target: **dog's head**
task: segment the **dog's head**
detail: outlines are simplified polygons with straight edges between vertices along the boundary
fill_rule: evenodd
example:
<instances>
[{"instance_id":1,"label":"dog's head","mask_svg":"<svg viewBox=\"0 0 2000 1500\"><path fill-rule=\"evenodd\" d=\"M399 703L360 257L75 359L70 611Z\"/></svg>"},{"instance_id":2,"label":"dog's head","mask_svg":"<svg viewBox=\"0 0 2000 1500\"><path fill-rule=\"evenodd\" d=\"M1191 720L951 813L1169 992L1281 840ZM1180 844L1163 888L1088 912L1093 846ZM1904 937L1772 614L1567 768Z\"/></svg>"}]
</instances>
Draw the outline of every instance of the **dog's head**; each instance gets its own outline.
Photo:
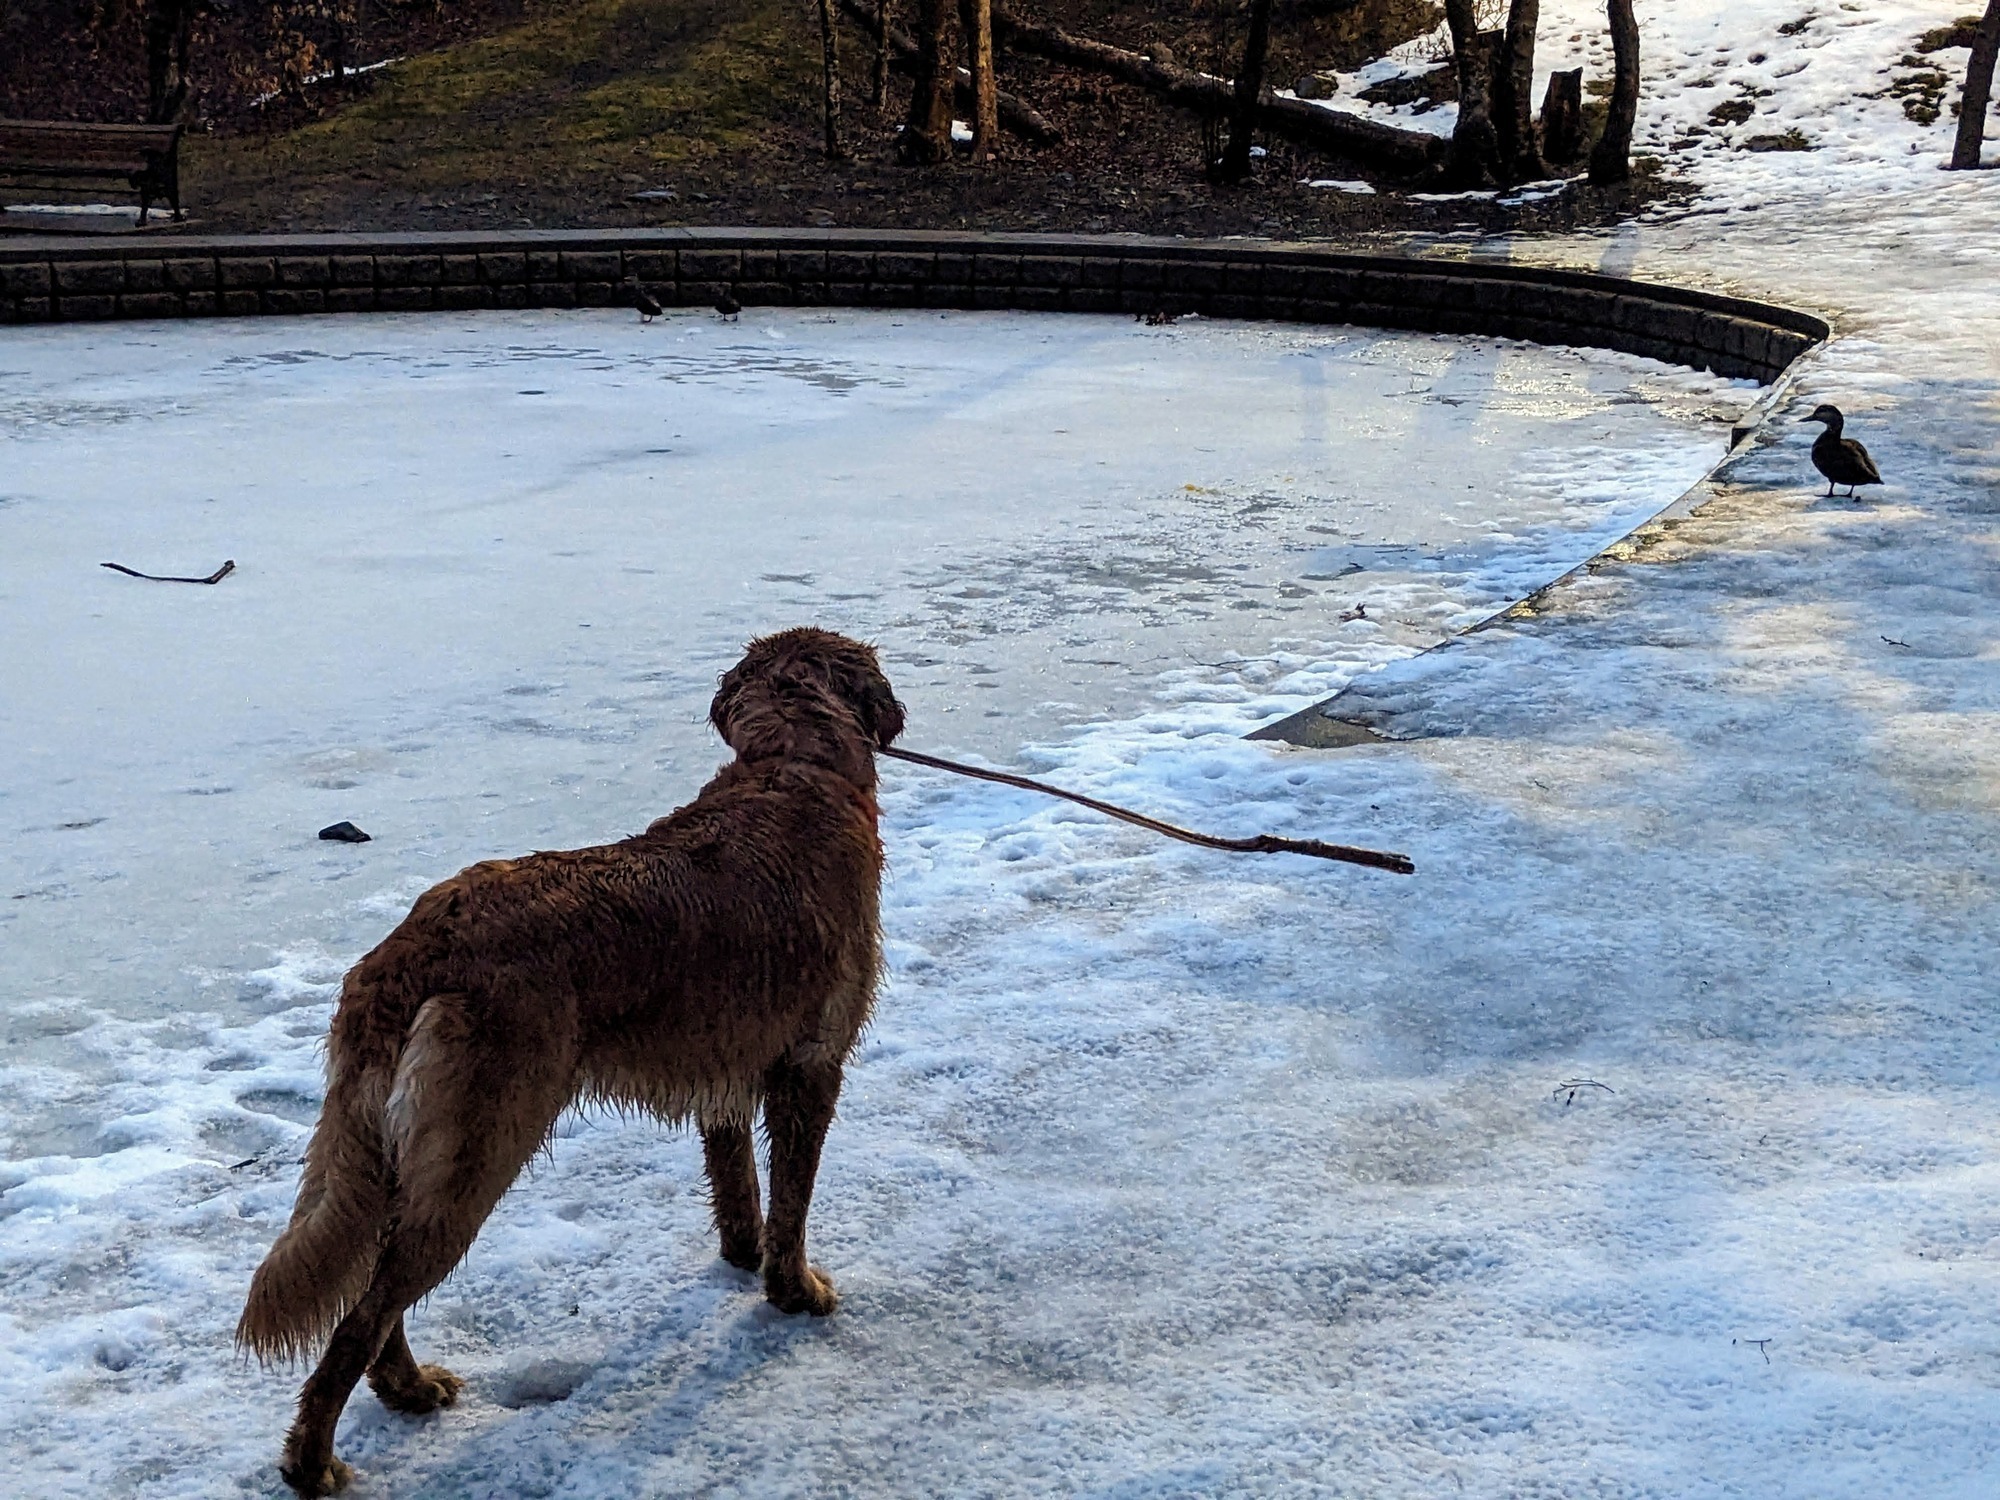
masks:
<instances>
[{"instance_id":1,"label":"dog's head","mask_svg":"<svg viewBox=\"0 0 2000 1500\"><path fill-rule=\"evenodd\" d=\"M872 783L872 750L891 744L904 729L905 713L882 672L876 653L870 646L835 633L811 627L800 627L753 640L739 663L724 674L710 709L710 721L743 760L785 755L845 765L857 752L868 768L863 777Z\"/></svg>"}]
</instances>

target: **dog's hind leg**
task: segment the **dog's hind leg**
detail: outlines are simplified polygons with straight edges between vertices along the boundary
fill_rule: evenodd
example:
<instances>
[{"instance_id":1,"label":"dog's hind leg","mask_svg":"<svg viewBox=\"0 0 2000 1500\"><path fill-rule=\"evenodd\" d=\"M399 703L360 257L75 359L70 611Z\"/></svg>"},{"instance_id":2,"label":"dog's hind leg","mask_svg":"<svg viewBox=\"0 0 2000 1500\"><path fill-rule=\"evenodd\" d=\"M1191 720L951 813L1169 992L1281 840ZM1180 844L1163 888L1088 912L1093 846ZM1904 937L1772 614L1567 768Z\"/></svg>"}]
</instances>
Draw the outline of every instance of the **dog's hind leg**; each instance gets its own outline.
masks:
<instances>
[{"instance_id":1,"label":"dog's hind leg","mask_svg":"<svg viewBox=\"0 0 2000 1500\"><path fill-rule=\"evenodd\" d=\"M765 1118L771 1158L770 1209L764 1232L762 1268L767 1299L787 1313L831 1314L839 1299L830 1280L808 1261L805 1244L806 1221L825 1134L833 1118L843 1076L840 1063L809 1056L805 1061L789 1057L772 1066L765 1074Z\"/></svg>"},{"instance_id":2,"label":"dog's hind leg","mask_svg":"<svg viewBox=\"0 0 2000 1500\"><path fill-rule=\"evenodd\" d=\"M371 1366L367 1370L367 1381L382 1404L405 1414L420 1415L454 1403L463 1386L462 1379L439 1365L419 1364L409 1348L402 1319L399 1315Z\"/></svg>"},{"instance_id":3,"label":"dog's hind leg","mask_svg":"<svg viewBox=\"0 0 2000 1500\"><path fill-rule=\"evenodd\" d=\"M285 1444L280 1473L298 1494L318 1497L342 1488L350 1474L332 1452L334 1428L346 1401L365 1371L379 1370L391 1394L411 1391L410 1376L440 1390L457 1384L448 1371L417 1365L400 1330L403 1313L442 1281L463 1257L481 1226L569 1101L574 1082L574 1046L558 1036L538 1035L521 1014L481 1017L487 1030L474 1036L468 1007L458 996L427 1001L412 1029L384 1115L396 1180L388 1207L390 1227L367 1290L335 1330L320 1361L300 1394L298 1415Z\"/></svg>"},{"instance_id":4,"label":"dog's hind leg","mask_svg":"<svg viewBox=\"0 0 2000 1500\"><path fill-rule=\"evenodd\" d=\"M719 1235L721 1258L740 1269L755 1271L761 1266L761 1239L763 1227L759 1184L751 1128L747 1121L725 1121L701 1124L705 1163L710 1186L713 1217Z\"/></svg>"}]
</instances>

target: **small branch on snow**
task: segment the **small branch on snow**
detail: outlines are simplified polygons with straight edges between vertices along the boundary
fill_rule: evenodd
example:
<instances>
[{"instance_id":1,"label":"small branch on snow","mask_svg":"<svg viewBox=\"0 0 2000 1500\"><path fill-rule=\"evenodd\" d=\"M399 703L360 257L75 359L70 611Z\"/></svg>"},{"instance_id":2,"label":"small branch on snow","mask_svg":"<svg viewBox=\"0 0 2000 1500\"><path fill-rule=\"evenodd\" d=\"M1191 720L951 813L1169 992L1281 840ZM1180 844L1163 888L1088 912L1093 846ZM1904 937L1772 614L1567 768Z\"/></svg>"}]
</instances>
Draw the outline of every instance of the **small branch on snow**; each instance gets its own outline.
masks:
<instances>
[{"instance_id":1,"label":"small branch on snow","mask_svg":"<svg viewBox=\"0 0 2000 1500\"><path fill-rule=\"evenodd\" d=\"M1574 1101L1579 1091L1586 1088L1595 1088L1615 1096L1616 1090L1593 1079L1573 1079L1561 1082L1552 1090L1552 1098L1563 1097L1564 1107L1568 1108Z\"/></svg>"},{"instance_id":2,"label":"small branch on snow","mask_svg":"<svg viewBox=\"0 0 2000 1500\"><path fill-rule=\"evenodd\" d=\"M1775 1340L1770 1338L1754 1339L1742 1339L1732 1338L1732 1347L1739 1344L1757 1347L1762 1355L1767 1365L1771 1363L1768 1353L1768 1345Z\"/></svg>"},{"instance_id":3,"label":"small branch on snow","mask_svg":"<svg viewBox=\"0 0 2000 1500\"><path fill-rule=\"evenodd\" d=\"M237 564L232 560L227 560L213 573L205 577L191 577L152 575L135 570L118 563L109 562L101 563L102 567L142 580L214 585L233 572Z\"/></svg>"}]
</instances>

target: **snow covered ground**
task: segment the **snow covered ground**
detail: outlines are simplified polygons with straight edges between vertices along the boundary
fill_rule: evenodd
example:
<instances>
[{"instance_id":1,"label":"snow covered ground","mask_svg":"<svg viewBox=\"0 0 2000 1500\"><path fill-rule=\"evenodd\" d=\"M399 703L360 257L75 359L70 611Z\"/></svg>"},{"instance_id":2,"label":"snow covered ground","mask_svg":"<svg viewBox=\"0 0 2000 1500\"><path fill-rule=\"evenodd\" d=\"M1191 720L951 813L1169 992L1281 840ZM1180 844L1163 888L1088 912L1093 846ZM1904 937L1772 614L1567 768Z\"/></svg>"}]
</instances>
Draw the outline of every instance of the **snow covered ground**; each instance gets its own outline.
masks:
<instances>
[{"instance_id":1,"label":"snow covered ground","mask_svg":"<svg viewBox=\"0 0 2000 1500\"><path fill-rule=\"evenodd\" d=\"M460 1409L415 1423L358 1396L340 1431L362 1495L963 1494L1986 1497L2000 1471L2000 1146L1994 1016L2000 783L2000 174L1939 174L1949 126L1917 127L1892 98L1844 105L1954 6L1891 3L1826 11L1793 39L1833 38L1759 107L1810 86L1850 139L1815 153L1699 152L1697 211L1588 240L1441 247L1719 285L1827 311L1844 335L1809 363L1759 444L1724 467L1708 505L1561 591L1544 613L1367 679L1391 745L1324 754L1238 738L1355 672L1351 628L1295 629L1234 667L1176 666L1151 703L1020 750L1015 761L1205 827L1316 833L1410 850L1416 878L1200 853L1009 793L889 773L891 976L831 1137L813 1232L848 1300L828 1322L778 1318L708 1252L696 1151L644 1123L577 1119L411 1328L416 1347L472 1378ZM0 1413L12 1489L28 1494L278 1494L271 1465L293 1382L232 1364L224 1342L244 1280L287 1208L331 981L426 881L491 848L603 836L660 805L652 741L499 741L493 819L435 793L480 779L450 765L450 696L406 783L391 765L329 764L319 775L425 813L413 844L247 856L195 819L155 845L85 827L65 864L82 961L65 990L38 987L8 1004L4 1117L71 1122L0 1178ZM243 872L211 899L255 914L254 868L274 871L256 958L212 937L240 913L187 909L152 927L90 875L180 858ZM1820 499L1796 418L1824 399L1844 406L1890 482L1858 503ZM1775 57L1790 4L1641 6L1648 26ZM693 682L616 712L563 702L532 711L674 735ZM10 599L46 572L13 565L35 511L95 546L86 509L0 508ZM133 583L115 610L226 609L245 573L208 592ZM715 665L685 648L649 660L692 679ZM1682 71L1647 119L1694 110ZM546 785L564 758L592 767L577 792ZM142 757L75 728L81 757ZM265 751L260 786L300 750L282 738ZM328 718L380 711L329 690ZM80 686L104 671L101 643L70 674ZM30 902L0 936L12 966Z\"/></svg>"}]
</instances>

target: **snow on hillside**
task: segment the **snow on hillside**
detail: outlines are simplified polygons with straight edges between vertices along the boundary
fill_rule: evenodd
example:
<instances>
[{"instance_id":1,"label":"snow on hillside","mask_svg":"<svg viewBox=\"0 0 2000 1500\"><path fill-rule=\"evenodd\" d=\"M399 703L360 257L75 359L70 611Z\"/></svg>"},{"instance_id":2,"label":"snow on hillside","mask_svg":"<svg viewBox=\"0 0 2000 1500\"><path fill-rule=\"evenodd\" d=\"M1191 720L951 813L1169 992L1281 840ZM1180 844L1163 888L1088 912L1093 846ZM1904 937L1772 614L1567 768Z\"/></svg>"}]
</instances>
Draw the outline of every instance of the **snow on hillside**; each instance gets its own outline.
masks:
<instances>
[{"instance_id":1,"label":"snow on hillside","mask_svg":"<svg viewBox=\"0 0 2000 1500\"><path fill-rule=\"evenodd\" d=\"M1415 879L1163 847L1077 810L893 770L888 793L890 978L830 1140L813 1233L847 1301L826 1323L778 1318L707 1252L696 1151L642 1123L579 1118L498 1214L463 1270L411 1319L415 1345L472 1378L460 1409L413 1423L358 1395L339 1439L364 1495L962 1494L1980 1497L2000 1474L2000 1154L1992 934L2000 929L2000 174L1939 174L1949 125L1917 126L1877 91L1915 36L1959 5L1845 4L1780 37L1809 6L1683 1L1641 7L1658 75L1645 138L1667 144L1750 78L1763 115L1823 148L1763 155L1699 141L1676 156L1704 189L1695 210L1568 242L1448 244L1448 252L1581 265L1739 290L1828 312L1842 336L1803 365L1768 428L1718 475L1706 506L1559 593L1546 612L1367 680L1390 744L1339 753L1284 752L1238 737L1330 683L1334 642L1163 676L1156 707L1023 749L1020 764L1201 826L1350 837L1414 853ZM329 880L320 913L269 933L269 956L210 975L258 1018L118 1020L38 995L10 1004L9 1096L69 1089L79 1140L5 1167L0 1404L14 1490L34 1495L269 1493L292 1383L233 1365L222 1342L245 1277L286 1209L332 981L414 891ZM1844 406L1890 482L1859 502L1821 499L1798 418L1825 399ZM206 964L195 922L171 937L189 967ZM200 1163L166 1159L205 1128L218 1132ZM130 949L107 925L104 965Z\"/></svg>"}]
</instances>

